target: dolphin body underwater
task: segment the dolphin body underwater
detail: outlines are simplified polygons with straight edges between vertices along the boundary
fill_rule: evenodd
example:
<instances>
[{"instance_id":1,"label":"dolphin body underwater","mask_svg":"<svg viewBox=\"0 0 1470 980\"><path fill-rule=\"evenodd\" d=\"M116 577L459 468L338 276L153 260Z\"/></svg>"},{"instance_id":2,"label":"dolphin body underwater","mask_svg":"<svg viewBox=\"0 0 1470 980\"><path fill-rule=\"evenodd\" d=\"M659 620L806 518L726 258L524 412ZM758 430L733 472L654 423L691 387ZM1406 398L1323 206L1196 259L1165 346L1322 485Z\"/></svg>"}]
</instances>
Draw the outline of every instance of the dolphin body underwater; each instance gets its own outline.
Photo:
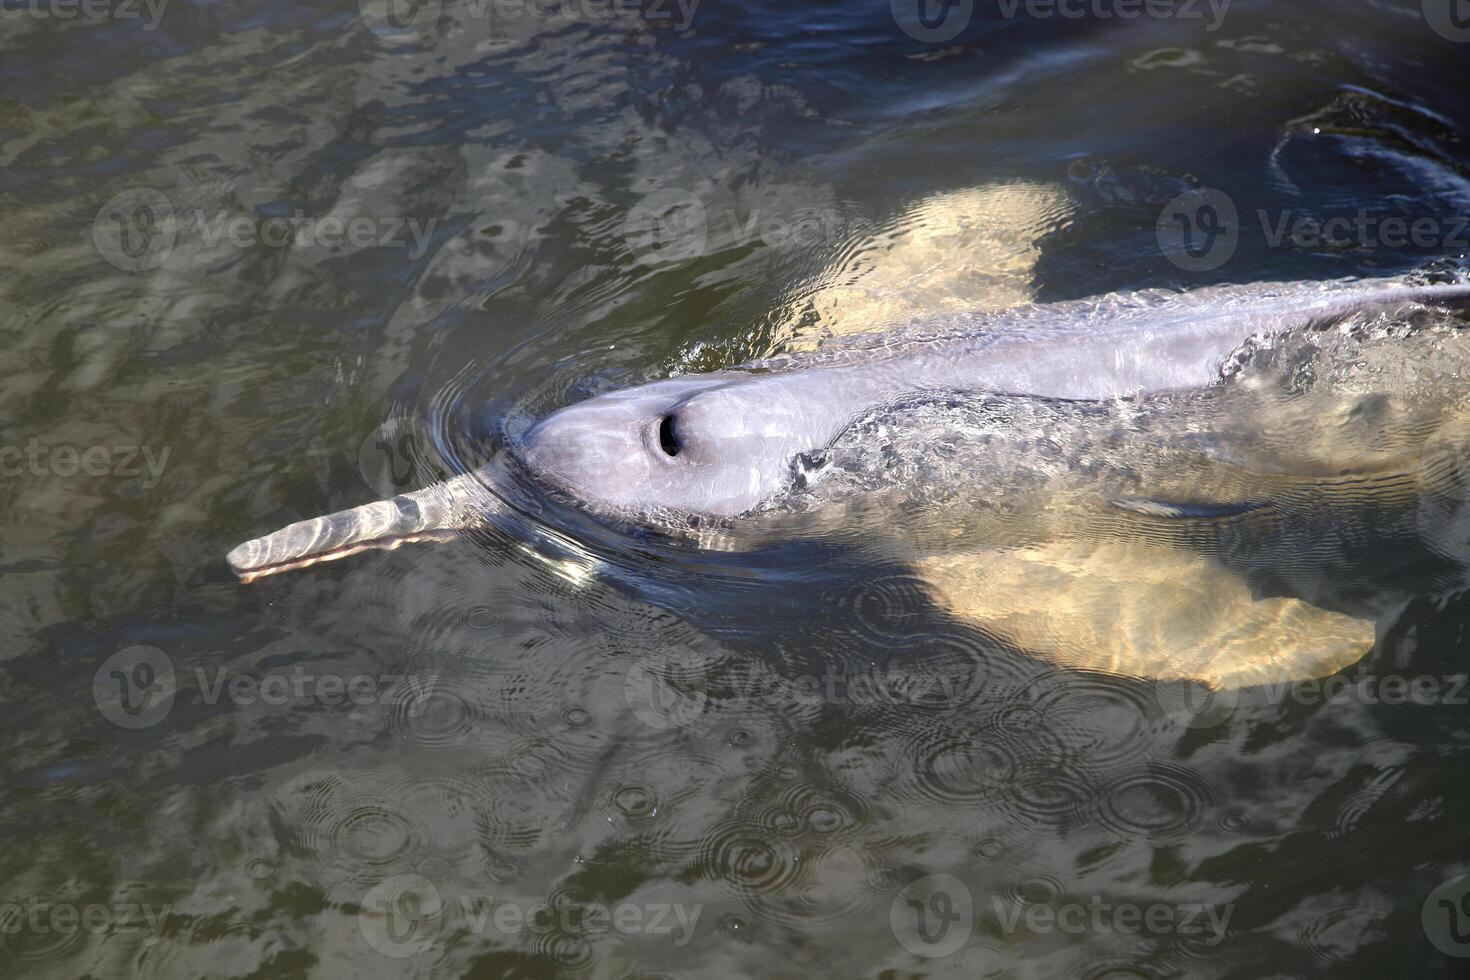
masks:
<instances>
[{"instance_id":1,"label":"dolphin body underwater","mask_svg":"<svg viewBox=\"0 0 1470 980\"><path fill-rule=\"evenodd\" d=\"M1452 310L1470 304L1470 282L1394 279L1215 286L1184 293L1143 291L1061 303L1020 305L989 282L981 310L918 315L896 328L831 337L813 348L599 395L549 413L482 467L422 490L292 525L234 548L227 559L243 582L372 549L454 536L506 506L504 487L534 487L604 523L650 530L692 549L740 550L799 536L872 542L913 569L935 603L992 636L1066 666L1225 688L1324 676L1358 660L1373 646L1375 613L1332 587L1349 549L1371 562L1374 542L1419 541L1438 554L1456 525L1465 447L1470 446L1470 339ZM984 198L983 216L1016 196Z\"/></svg>"}]
</instances>

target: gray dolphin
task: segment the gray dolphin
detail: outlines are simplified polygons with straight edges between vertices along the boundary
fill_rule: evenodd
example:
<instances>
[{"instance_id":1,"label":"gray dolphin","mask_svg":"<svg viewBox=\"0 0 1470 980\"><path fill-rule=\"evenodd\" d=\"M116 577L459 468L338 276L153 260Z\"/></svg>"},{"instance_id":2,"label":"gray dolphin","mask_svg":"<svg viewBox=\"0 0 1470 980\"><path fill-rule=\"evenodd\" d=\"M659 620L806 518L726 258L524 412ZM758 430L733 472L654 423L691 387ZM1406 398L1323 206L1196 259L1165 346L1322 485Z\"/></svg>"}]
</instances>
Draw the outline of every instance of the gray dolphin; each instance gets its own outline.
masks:
<instances>
[{"instance_id":1,"label":"gray dolphin","mask_svg":"<svg viewBox=\"0 0 1470 980\"><path fill-rule=\"evenodd\" d=\"M509 448L525 471L597 514L675 526L689 517L728 519L757 510L797 480L799 459L822 449L873 409L938 392L985 392L1047 399L1100 402L1217 385L1228 360L1254 338L1271 341L1350 314L1429 303L1463 303L1470 299L1470 284L1422 285L1385 280L1216 287L1177 294L1149 291L922 322L886 334L845 339L819 351L764 359L730 370L670 379L600 396L554 411ZM238 576L251 579L372 548L390 548L414 540L441 539L474 522L479 508L490 505L483 488L501 478L498 467L453 478L444 484L296 524L236 547L227 557Z\"/></svg>"},{"instance_id":2,"label":"gray dolphin","mask_svg":"<svg viewBox=\"0 0 1470 980\"><path fill-rule=\"evenodd\" d=\"M1075 618L994 601L1002 580L1075 590L1078 575L1095 584L1119 567L1171 569L1159 584L1226 574L1195 547L1156 546L1164 537L1198 537L1194 525L1244 517L1259 506L1293 500L1309 513L1320 503L1412 484L1428 440L1459 413L1466 393L1453 369L1427 394L1411 370L1383 392L1382 371L1335 379L1333 365L1319 365L1311 399L1295 398L1289 371L1266 385L1282 396L1267 398L1230 375L1259 352L1289 350L1335 323L1405 322L1409 310L1467 304L1470 283L1429 284L1385 279L1221 286L1180 293L1148 291L922 320L884 333L836 338L817 350L771 357L724 371L675 378L598 396L550 413L485 467L428 488L286 527L232 549L227 560L244 582L370 549L453 536L504 506L495 491L509 479L529 481L600 518L644 525L708 545L752 530L853 529L863 522L881 535L883 502L913 503L932 426L945 425L947 452L965 465L928 469L924 498L943 519L914 522L901 553L939 580L937 595L981 622L1003 621L1024 646L1054 646L1056 660L1095 664L1053 635L1077 628ZM1303 620L1300 609L1257 606L1270 622L1252 627L1252 644L1279 643L1282 624L1343 637L1340 647L1309 668L1320 673L1362 655L1362 629L1335 619ZM1108 669L1165 677L1131 641L1103 658ZM894 439L905 433L908 467L861 463L863 447ZM1181 675L1235 684L1242 652L1227 664L1197 662ZM1141 522L1133 529L1148 550L1114 550L1125 511ZM1078 446L1101 433L1113 441L1085 463ZM1101 590L1109 610L1124 607L1121 578ZM1331 445L1308 446L1306 433L1325 420ZM1239 610L1220 610L1218 628L1239 631ZM1048 426L1052 438L1029 445L1015 437ZM1262 412L1277 421L1259 440L1250 438ZM1371 406L1386 397L1398 407L1379 420ZM1063 506L1082 494L1107 508ZM955 565L955 554L984 554L984 562ZM1101 542L1079 558L1076 541ZM1227 577L1201 589L1223 595ZM1198 642L1225 648L1213 632ZM1044 473L1048 451L1061 463Z\"/></svg>"}]
</instances>

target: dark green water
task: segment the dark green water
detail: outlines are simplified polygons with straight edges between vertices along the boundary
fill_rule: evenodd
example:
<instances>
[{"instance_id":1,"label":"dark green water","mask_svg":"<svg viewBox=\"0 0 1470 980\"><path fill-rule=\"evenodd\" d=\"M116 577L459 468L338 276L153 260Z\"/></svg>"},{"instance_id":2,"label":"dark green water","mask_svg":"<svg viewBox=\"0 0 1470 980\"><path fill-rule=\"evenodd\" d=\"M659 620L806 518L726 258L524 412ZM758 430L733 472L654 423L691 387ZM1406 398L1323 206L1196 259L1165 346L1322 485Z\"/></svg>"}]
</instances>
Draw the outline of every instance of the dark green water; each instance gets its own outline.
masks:
<instances>
[{"instance_id":1,"label":"dark green water","mask_svg":"<svg viewBox=\"0 0 1470 980\"><path fill-rule=\"evenodd\" d=\"M1462 0L1301 0L1190 7L1171 17L1051 16L986 2L896 17L888 3L723 2L643 7L426 4L394 15L350 2L72 6L0 2L0 464L0 786L0 974L21 976L1160 977L1458 976L1470 962L1470 793L1465 600L1436 593L1379 622L1376 649L1323 696L1245 694L1213 714L1190 713L1153 685L1049 668L943 618L899 569L845 575L816 547L766 557L762 572L709 589L658 568L642 583L589 581L489 536L370 555L241 587L221 557L236 543L298 519L376 499L475 449L476 436L595 392L765 353L801 315L822 271L927 197L1019 179L1059 187L1072 208L1041 241L1031 285L1043 300L1140 287L1389 274L1468 249L1470 12ZM658 193L705 209L703 248L675 235L651 258L631 219ZM1191 188L1217 188L1236 210L1235 235L1211 236L1216 212L1193 211L1194 259L1168 247L1169 203ZM1351 220L1335 239L1273 232L1302 217ZM1420 680L1419 695L1395 696L1389 676ZM380 423L407 422L383 453Z\"/></svg>"}]
</instances>

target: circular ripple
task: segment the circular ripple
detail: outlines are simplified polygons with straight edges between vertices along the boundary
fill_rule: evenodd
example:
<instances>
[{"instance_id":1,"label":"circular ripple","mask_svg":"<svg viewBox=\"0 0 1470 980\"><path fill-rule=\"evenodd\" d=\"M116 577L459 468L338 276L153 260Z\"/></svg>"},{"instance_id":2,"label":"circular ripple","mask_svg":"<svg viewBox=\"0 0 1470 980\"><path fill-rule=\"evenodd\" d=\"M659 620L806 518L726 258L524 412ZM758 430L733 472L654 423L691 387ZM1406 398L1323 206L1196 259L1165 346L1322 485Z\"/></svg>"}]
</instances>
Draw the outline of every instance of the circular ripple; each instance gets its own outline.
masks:
<instances>
[{"instance_id":1,"label":"circular ripple","mask_svg":"<svg viewBox=\"0 0 1470 980\"><path fill-rule=\"evenodd\" d=\"M657 799L653 791L639 785L627 785L615 789L611 795L612 804L615 811L625 817L638 818L652 815L657 810Z\"/></svg>"},{"instance_id":2,"label":"circular ripple","mask_svg":"<svg viewBox=\"0 0 1470 980\"><path fill-rule=\"evenodd\" d=\"M489 630L495 627L500 619L499 613L493 608L486 606L475 606L466 610L462 618L463 623L472 630L481 631Z\"/></svg>"},{"instance_id":3,"label":"circular ripple","mask_svg":"<svg viewBox=\"0 0 1470 980\"><path fill-rule=\"evenodd\" d=\"M997 645L983 634L968 632L947 632L927 635L922 641L922 654L914 663L922 672L922 682L915 684L914 704L939 710L952 710L983 701L991 703L1013 697L1026 688L1034 676L1034 668L1030 662Z\"/></svg>"},{"instance_id":4,"label":"circular ripple","mask_svg":"<svg viewBox=\"0 0 1470 980\"><path fill-rule=\"evenodd\" d=\"M792 885L800 873L799 853L791 842L784 840L772 840L757 831L742 827L715 828L703 846L698 861L699 869L705 877L721 882L743 898L781 893Z\"/></svg>"},{"instance_id":5,"label":"circular ripple","mask_svg":"<svg viewBox=\"0 0 1470 980\"><path fill-rule=\"evenodd\" d=\"M1078 980L1157 980L1166 975L1150 968L1140 961L1148 958L1144 953L1132 956L1126 954L1106 955L1102 957L1090 956L1088 964L1067 975Z\"/></svg>"},{"instance_id":6,"label":"circular ripple","mask_svg":"<svg viewBox=\"0 0 1470 980\"><path fill-rule=\"evenodd\" d=\"M863 635L884 644L915 639L921 632L923 613L929 604L923 580L913 575L885 575L866 579L834 596L837 607L852 615Z\"/></svg>"},{"instance_id":7,"label":"circular ripple","mask_svg":"<svg viewBox=\"0 0 1470 980\"><path fill-rule=\"evenodd\" d=\"M585 708L578 706L571 706L564 709L559 716L562 723L571 728L579 728L588 724L592 718L591 713Z\"/></svg>"},{"instance_id":8,"label":"circular ripple","mask_svg":"<svg viewBox=\"0 0 1470 980\"><path fill-rule=\"evenodd\" d=\"M1012 788L1018 767L1017 753L1009 744L995 737L987 738L968 733L932 732L925 734L916 749L913 773L918 791L927 798L944 803L973 803L996 799Z\"/></svg>"},{"instance_id":9,"label":"circular ripple","mask_svg":"<svg viewBox=\"0 0 1470 980\"><path fill-rule=\"evenodd\" d=\"M1063 893L1063 887L1060 881L1050 876L1038 875L1016 882L1006 884L1001 890L1001 895L1020 908L1024 908L1036 905L1056 906Z\"/></svg>"},{"instance_id":10,"label":"circular ripple","mask_svg":"<svg viewBox=\"0 0 1470 980\"><path fill-rule=\"evenodd\" d=\"M368 865L381 866L390 864L409 850L414 844L414 834L410 822L401 815L377 805L363 804L346 813L329 832L342 854Z\"/></svg>"},{"instance_id":11,"label":"circular ripple","mask_svg":"<svg viewBox=\"0 0 1470 980\"><path fill-rule=\"evenodd\" d=\"M1231 809L1220 814L1216 821L1216 825L1219 829L1231 833L1246 833L1252 830L1250 818L1244 811Z\"/></svg>"},{"instance_id":12,"label":"circular ripple","mask_svg":"<svg viewBox=\"0 0 1470 980\"><path fill-rule=\"evenodd\" d=\"M1151 750L1155 739L1147 698L1138 685L1118 679L1076 672L1055 672L1039 680L1035 686L1035 706L1040 714L1041 724L1061 741L1069 758L1085 759L1091 767L1103 768L1135 759Z\"/></svg>"},{"instance_id":13,"label":"circular ripple","mask_svg":"<svg viewBox=\"0 0 1470 980\"><path fill-rule=\"evenodd\" d=\"M1037 825L1060 826L1084 815L1093 802L1095 787L1081 770L1066 764L1029 763L1017 770L1003 806L1021 826Z\"/></svg>"},{"instance_id":14,"label":"circular ripple","mask_svg":"<svg viewBox=\"0 0 1470 980\"><path fill-rule=\"evenodd\" d=\"M801 881L777 894L765 895L759 902L750 902L750 910L756 917L785 931L809 935L827 934L836 927L853 922L870 913L879 896L868 888L867 883L871 870L862 851L853 846L840 846L820 853L803 862Z\"/></svg>"},{"instance_id":15,"label":"circular ripple","mask_svg":"<svg viewBox=\"0 0 1470 980\"><path fill-rule=\"evenodd\" d=\"M407 775L345 770L326 774L308 773L283 789L278 805L285 825L295 827L295 842L303 858L317 866L325 881L335 884L378 881L389 867L409 868L423 843L404 813L404 803L411 795L415 784Z\"/></svg>"},{"instance_id":16,"label":"circular ripple","mask_svg":"<svg viewBox=\"0 0 1470 980\"><path fill-rule=\"evenodd\" d=\"M550 830L544 814L556 811L557 802L546 798L540 787L521 785L513 781L499 781L475 803L474 823L481 845L490 849L514 852L530 850L535 847Z\"/></svg>"},{"instance_id":17,"label":"circular ripple","mask_svg":"<svg viewBox=\"0 0 1470 980\"><path fill-rule=\"evenodd\" d=\"M1343 905L1330 909L1300 930L1296 940L1319 963L1330 966L1348 962L1364 942L1392 911L1391 905L1387 900L1370 897L1365 904Z\"/></svg>"},{"instance_id":18,"label":"circular ripple","mask_svg":"<svg viewBox=\"0 0 1470 980\"><path fill-rule=\"evenodd\" d=\"M1000 841L993 838L987 838L976 842L971 849L972 853L977 857L984 860L996 860L1002 857L1006 850L1005 845Z\"/></svg>"},{"instance_id":19,"label":"circular ripple","mask_svg":"<svg viewBox=\"0 0 1470 980\"><path fill-rule=\"evenodd\" d=\"M777 813L790 814L794 819L796 831L804 831L825 835L836 834L866 825L869 819L869 809L858 797L840 790L806 783L792 786L780 794Z\"/></svg>"},{"instance_id":20,"label":"circular ripple","mask_svg":"<svg viewBox=\"0 0 1470 980\"><path fill-rule=\"evenodd\" d=\"M486 880L500 884L506 884L516 879L521 875L522 871L518 864L509 858L493 849L482 846L479 850L479 866L481 874Z\"/></svg>"},{"instance_id":21,"label":"circular ripple","mask_svg":"<svg viewBox=\"0 0 1470 980\"><path fill-rule=\"evenodd\" d=\"M395 733L415 743L427 746L443 746L461 742L474 731L479 719L479 709L455 691L437 687L424 693L395 700L391 708L391 724Z\"/></svg>"},{"instance_id":22,"label":"circular ripple","mask_svg":"<svg viewBox=\"0 0 1470 980\"><path fill-rule=\"evenodd\" d=\"M549 958L564 970L579 971L591 965L595 952L592 944L586 937L560 932L540 932L532 931L529 935L528 947L533 953Z\"/></svg>"},{"instance_id":23,"label":"circular ripple","mask_svg":"<svg viewBox=\"0 0 1470 980\"><path fill-rule=\"evenodd\" d=\"M52 916L63 914L56 911L64 905L76 910L77 923L89 903L52 902L45 899L34 898L0 903L0 952L11 961L34 964L72 956L86 941L89 933L79 926L72 929L50 927ZM110 915L115 915L115 905L106 905ZM40 929L32 928L30 924L32 920L42 925Z\"/></svg>"},{"instance_id":24,"label":"circular ripple","mask_svg":"<svg viewBox=\"0 0 1470 980\"><path fill-rule=\"evenodd\" d=\"M1153 763L1138 771L1128 773L1112 782L1104 791L1099 802L1102 823L1123 835L1153 838L1170 837L1185 833L1197 826L1212 801L1209 787L1196 772L1180 765Z\"/></svg>"},{"instance_id":25,"label":"circular ripple","mask_svg":"<svg viewBox=\"0 0 1470 980\"><path fill-rule=\"evenodd\" d=\"M749 924L740 916L728 916L720 922L719 929L731 938L747 939L750 931Z\"/></svg>"}]
</instances>

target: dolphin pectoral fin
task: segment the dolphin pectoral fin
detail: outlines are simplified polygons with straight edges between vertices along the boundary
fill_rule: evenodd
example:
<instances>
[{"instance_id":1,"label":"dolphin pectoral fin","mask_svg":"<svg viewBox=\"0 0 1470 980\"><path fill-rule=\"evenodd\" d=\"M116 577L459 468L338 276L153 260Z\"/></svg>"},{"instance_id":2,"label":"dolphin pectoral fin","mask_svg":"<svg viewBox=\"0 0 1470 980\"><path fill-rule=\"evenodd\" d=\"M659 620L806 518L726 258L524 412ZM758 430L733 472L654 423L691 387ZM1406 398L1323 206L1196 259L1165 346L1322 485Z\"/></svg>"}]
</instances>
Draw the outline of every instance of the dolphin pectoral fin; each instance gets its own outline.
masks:
<instances>
[{"instance_id":1,"label":"dolphin pectoral fin","mask_svg":"<svg viewBox=\"0 0 1470 980\"><path fill-rule=\"evenodd\" d=\"M247 583L263 577L375 549L394 549L408 542L451 539L494 499L479 484L474 474L465 474L428 488L343 511L291 524L266 536L243 543L230 551L226 559L241 581Z\"/></svg>"},{"instance_id":2,"label":"dolphin pectoral fin","mask_svg":"<svg viewBox=\"0 0 1470 980\"><path fill-rule=\"evenodd\" d=\"M1212 561L1167 546L1132 542L1076 542L922 558L916 566L941 608L1034 655L1065 666L1157 680L1191 680L1225 689L1327 676L1361 659L1374 645L1374 623L1321 609L1291 597L1253 600L1245 581Z\"/></svg>"}]
</instances>

